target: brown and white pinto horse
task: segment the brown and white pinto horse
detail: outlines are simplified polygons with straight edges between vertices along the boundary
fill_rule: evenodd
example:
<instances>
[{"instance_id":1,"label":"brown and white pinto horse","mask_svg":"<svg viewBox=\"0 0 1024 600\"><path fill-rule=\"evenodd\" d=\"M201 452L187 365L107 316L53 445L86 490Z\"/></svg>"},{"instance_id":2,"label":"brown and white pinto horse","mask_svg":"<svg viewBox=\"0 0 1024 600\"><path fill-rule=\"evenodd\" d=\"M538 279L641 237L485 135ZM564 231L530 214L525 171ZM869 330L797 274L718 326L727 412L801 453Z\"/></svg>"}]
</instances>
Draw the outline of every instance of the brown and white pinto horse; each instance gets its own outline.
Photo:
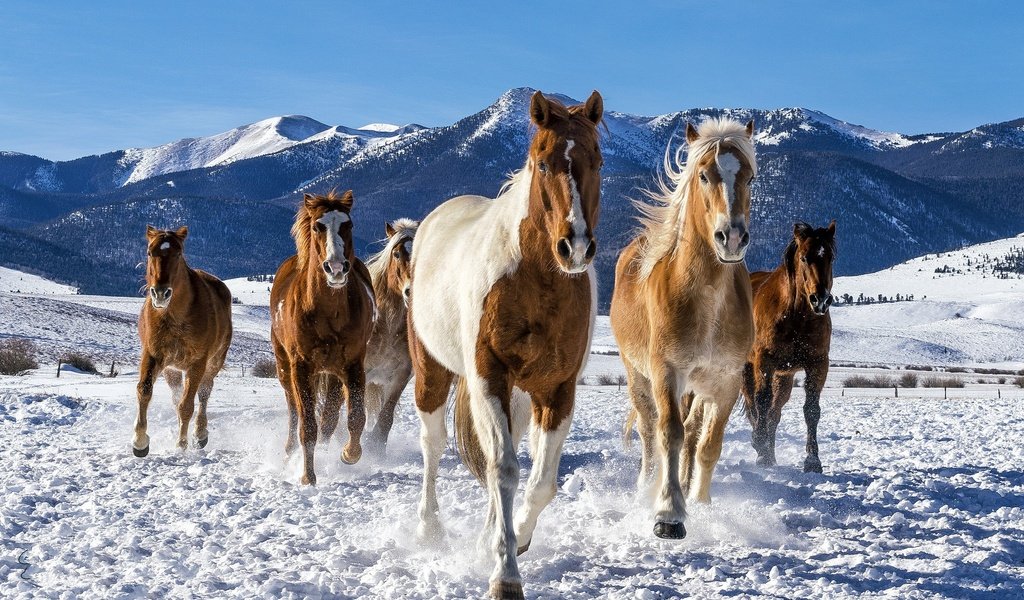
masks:
<instances>
[{"instance_id":1,"label":"brown and white pinto horse","mask_svg":"<svg viewBox=\"0 0 1024 600\"><path fill-rule=\"evenodd\" d=\"M271 291L271 339L277 362L278 376L288 402L289 428L285 451L289 456L295 449L297 426L304 453L303 484L315 484L314 449L318 438L316 413L318 377L323 374L328 377L319 434L326 442L333 434L339 419L343 385L347 402L349 439L340 456L345 463L354 464L362 456L361 437L365 422L364 401L365 374L363 362L376 311L369 273L353 251L351 211L354 195L349 191L340 196L332 192L326 196L306 194L292 228L298 254L285 260L277 271Z\"/></svg>"},{"instance_id":2,"label":"brown and white pinto horse","mask_svg":"<svg viewBox=\"0 0 1024 600\"><path fill-rule=\"evenodd\" d=\"M745 412L752 426L752 442L758 456L757 463L763 466L775 465L775 438L783 406L788 402L794 383L794 374L801 369L806 372L804 414L807 430L805 472L823 472L818 454L817 427L820 416L820 394L828 374L830 341L832 328L829 308L832 303L832 270L835 254L835 220L826 228L814 228L803 222L795 224L793 238L785 251L783 263L774 271L751 273L754 298L755 341L746 367L744 387Z\"/></svg>"},{"instance_id":3,"label":"brown and white pinto horse","mask_svg":"<svg viewBox=\"0 0 1024 600\"><path fill-rule=\"evenodd\" d=\"M411 277L411 257L413 241L419 223L410 219L400 219L385 225L386 245L380 252L368 259L367 266L371 277L378 310L378 315L369 343L365 360L366 382L366 409L368 420L374 424L366 446L374 453L383 456L394 418L394 413L399 397L412 377L412 364L409 353L407 318L407 302Z\"/></svg>"},{"instance_id":4,"label":"brown and white pinto horse","mask_svg":"<svg viewBox=\"0 0 1024 600\"><path fill-rule=\"evenodd\" d=\"M603 115L603 98L595 91L584 105L567 108L537 92L531 97L530 116L537 128L525 167L514 175L496 199L467 195L449 200L429 214L419 228L413 250L413 271L410 304L410 344L416 378L416 403L422 421L421 442L425 466L420 510L420 538L443 537L436 494L436 479L441 455L446 445L445 406L454 377L463 378L464 393L458 394L455 424L468 468L486 485L490 500L480 545L495 556L496 564L490 580L492 595L503 598L524 597L516 555L528 548L540 512L555 496L558 465L573 412L576 381L587 355L596 307L596 288L592 260L596 251L595 230L599 211L601 157L597 127ZM531 449L533 463L524 503L513 522L512 507L520 473L516 449L532 415Z\"/></svg>"},{"instance_id":5,"label":"brown and white pinto horse","mask_svg":"<svg viewBox=\"0 0 1024 600\"><path fill-rule=\"evenodd\" d=\"M698 501L710 502L710 479L721 452L725 426L740 390L744 365L753 339L750 283L743 260L749 241L750 185L758 169L752 142L753 122L744 125L728 119L711 119L695 130L688 123L686 136L689 147L686 163L681 163L681 148L675 152L674 165L666 152L665 170L670 183L662 183L657 206L639 205L645 215L643 232L624 249L618 261L610 317L627 373L632 407L626 429L627 440L635 420L643 445L639 489L656 492L654 533L663 538L684 538L685 492L693 493Z\"/></svg>"},{"instance_id":6,"label":"brown and white pinto horse","mask_svg":"<svg viewBox=\"0 0 1024 600\"><path fill-rule=\"evenodd\" d=\"M231 295L226 285L214 276L188 266L183 255L184 243L188 233L187 226L174 231L162 230L147 226L147 259L146 280L147 298L140 313L138 328L142 349L137 390L138 410L132 451L136 457L148 456L150 441L147 432L147 414L156 377L162 372L172 392L172 399L178 411L180 429L177 447L187 448L187 430L195 409L195 399L198 394L199 408L195 428L197 446L206 447L208 440L207 407L214 379L223 366L232 336L231 311Z\"/></svg>"}]
</instances>

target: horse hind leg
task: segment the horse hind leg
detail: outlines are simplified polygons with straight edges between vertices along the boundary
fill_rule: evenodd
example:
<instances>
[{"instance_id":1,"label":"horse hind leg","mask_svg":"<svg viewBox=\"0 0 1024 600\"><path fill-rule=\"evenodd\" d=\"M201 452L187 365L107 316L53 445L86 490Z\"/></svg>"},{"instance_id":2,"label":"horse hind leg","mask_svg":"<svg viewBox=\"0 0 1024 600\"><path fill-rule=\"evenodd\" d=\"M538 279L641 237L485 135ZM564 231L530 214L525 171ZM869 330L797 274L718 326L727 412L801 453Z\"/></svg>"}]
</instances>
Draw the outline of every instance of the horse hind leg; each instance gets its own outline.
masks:
<instances>
[{"instance_id":1,"label":"horse hind leg","mask_svg":"<svg viewBox=\"0 0 1024 600\"><path fill-rule=\"evenodd\" d=\"M207 413L209 398L212 392L214 375L208 374L200 384L198 392L198 408L196 417L195 432L198 448L205 448L209 442L208 419Z\"/></svg>"},{"instance_id":2,"label":"horse hind leg","mask_svg":"<svg viewBox=\"0 0 1024 600\"><path fill-rule=\"evenodd\" d=\"M703 424L700 438L696 448L696 462L693 477L696 488L691 485L691 491L696 501L703 503L711 503L710 489L713 472L721 454L724 438L725 429L739 390L732 391L731 399L728 395L703 399L698 396L694 402L703 402Z\"/></svg>"},{"instance_id":3,"label":"horse hind leg","mask_svg":"<svg viewBox=\"0 0 1024 600\"><path fill-rule=\"evenodd\" d=\"M188 445L187 435L189 424L194 413L196 396L205 377L205 364L191 367L186 371L184 391L178 405L179 429L178 448L184 450Z\"/></svg>"},{"instance_id":4,"label":"horse hind leg","mask_svg":"<svg viewBox=\"0 0 1024 600\"><path fill-rule=\"evenodd\" d=\"M319 441L324 444L328 443L335 432L339 421L342 401L342 381L332 373L321 373L317 378L317 394L322 405L320 413L320 432Z\"/></svg>"},{"instance_id":5,"label":"horse hind leg","mask_svg":"<svg viewBox=\"0 0 1024 600\"><path fill-rule=\"evenodd\" d=\"M650 380L631 367L627 366L627 375L632 414L630 418L635 420L641 443L641 463L636 487L642 492L649 491L653 488L658 469L658 463L656 455L657 446L655 438L656 434L657 409L652 396ZM625 431L627 441L632 431ZM627 428L631 427L627 420Z\"/></svg>"},{"instance_id":6,"label":"horse hind leg","mask_svg":"<svg viewBox=\"0 0 1024 600\"><path fill-rule=\"evenodd\" d=\"M540 512L549 504L556 494L558 468L564 445L570 427L575 390L575 382L567 382L558 388L554 394L545 398L537 398L543 405L534 409L531 437L531 452L533 463L526 487L524 502L517 513L515 520L515 533L518 546L516 554L521 554L529 549ZM513 430L513 444L518 439Z\"/></svg>"},{"instance_id":7,"label":"horse hind leg","mask_svg":"<svg viewBox=\"0 0 1024 600\"><path fill-rule=\"evenodd\" d=\"M684 426L683 454L680 478L684 495L688 495L693 488L692 483L694 475L694 468L697 461L697 446L702 433L704 421L704 404L696 401L696 396L691 392L684 395L684 413L687 417Z\"/></svg>"},{"instance_id":8,"label":"horse hind leg","mask_svg":"<svg viewBox=\"0 0 1024 600\"><path fill-rule=\"evenodd\" d=\"M772 464L776 464L776 451L777 432L781 417L783 408L790 399L794 383L794 375L776 373L772 381L772 403L765 417L767 422L766 427L765 447L766 453Z\"/></svg>"}]
</instances>

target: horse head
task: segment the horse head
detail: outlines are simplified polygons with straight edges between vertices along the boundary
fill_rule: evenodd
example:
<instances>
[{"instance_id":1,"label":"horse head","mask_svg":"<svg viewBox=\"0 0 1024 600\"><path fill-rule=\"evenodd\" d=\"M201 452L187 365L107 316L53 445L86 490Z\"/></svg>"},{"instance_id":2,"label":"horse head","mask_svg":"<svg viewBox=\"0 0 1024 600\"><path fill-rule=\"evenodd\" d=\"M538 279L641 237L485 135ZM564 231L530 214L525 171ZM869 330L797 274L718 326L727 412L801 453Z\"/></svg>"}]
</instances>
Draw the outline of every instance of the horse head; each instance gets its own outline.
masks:
<instances>
[{"instance_id":1,"label":"horse head","mask_svg":"<svg viewBox=\"0 0 1024 600\"><path fill-rule=\"evenodd\" d=\"M352 236L353 226L350 214L354 201L352 191L350 190L339 196L333 191L326 195L318 195L306 194L293 230L300 258L305 254L306 262L313 261L322 272L328 286L335 289L342 288L347 284L348 276L355 258Z\"/></svg>"},{"instance_id":2,"label":"horse head","mask_svg":"<svg viewBox=\"0 0 1024 600\"><path fill-rule=\"evenodd\" d=\"M689 197L692 201L700 198L705 209L704 231L719 261L723 263L737 263L743 260L750 241L749 231L750 213L750 188L757 170L752 141L754 130L753 121L749 121L742 129L731 121L712 120L695 129L689 122L686 128L686 137L689 147L688 169L692 169ZM728 126L736 128L723 131Z\"/></svg>"},{"instance_id":3,"label":"horse head","mask_svg":"<svg viewBox=\"0 0 1024 600\"><path fill-rule=\"evenodd\" d=\"M786 250L785 259L786 267L795 288L797 296L805 298L815 314L820 315L826 314L834 299L831 291L833 280L833 264L835 256L835 233L836 223L834 219L826 228L814 228L806 223L801 222L795 223L793 238Z\"/></svg>"},{"instance_id":4,"label":"horse head","mask_svg":"<svg viewBox=\"0 0 1024 600\"><path fill-rule=\"evenodd\" d=\"M160 230L147 224L147 252L146 285L152 307L159 310L166 309L169 305L173 290L172 283L184 267L183 252L184 242L188 233L188 228L183 226L174 231L168 230Z\"/></svg>"},{"instance_id":5,"label":"horse head","mask_svg":"<svg viewBox=\"0 0 1024 600\"><path fill-rule=\"evenodd\" d=\"M601 180L600 169L603 163L599 145L597 126L603 116L603 98L595 90L585 104L567 108L538 91L532 96L530 110L531 121L539 128L531 144L527 169L531 169L531 196L540 202L539 210L532 207L531 213L540 229L546 232L555 263L564 273L575 274L584 272L592 261L597 249L594 233L598 218Z\"/></svg>"},{"instance_id":6,"label":"horse head","mask_svg":"<svg viewBox=\"0 0 1024 600\"><path fill-rule=\"evenodd\" d=\"M399 219L393 222L385 224L385 232L388 240L385 250L389 255L381 258L388 261L384 275L386 288L403 298L404 302L408 303L411 280L411 258L413 241L418 223L410 219Z\"/></svg>"}]
</instances>

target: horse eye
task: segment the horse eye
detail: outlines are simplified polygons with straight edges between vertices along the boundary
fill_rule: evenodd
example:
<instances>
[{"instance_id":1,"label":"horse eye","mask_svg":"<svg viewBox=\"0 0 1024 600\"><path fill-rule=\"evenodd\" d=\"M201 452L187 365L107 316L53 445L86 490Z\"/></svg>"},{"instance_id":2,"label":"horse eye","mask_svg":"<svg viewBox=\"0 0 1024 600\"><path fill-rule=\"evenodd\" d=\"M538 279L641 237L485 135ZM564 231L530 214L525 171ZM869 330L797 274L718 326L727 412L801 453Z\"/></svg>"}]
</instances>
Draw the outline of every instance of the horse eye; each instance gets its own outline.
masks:
<instances>
[{"instance_id":1,"label":"horse eye","mask_svg":"<svg viewBox=\"0 0 1024 600\"><path fill-rule=\"evenodd\" d=\"M700 181L705 184L708 183L708 179L705 172L701 170L700 175Z\"/></svg>"},{"instance_id":2,"label":"horse eye","mask_svg":"<svg viewBox=\"0 0 1024 600\"><path fill-rule=\"evenodd\" d=\"M324 224L318 221L314 223L314 229L318 232L323 232L327 229L326 228Z\"/></svg>"},{"instance_id":3,"label":"horse eye","mask_svg":"<svg viewBox=\"0 0 1024 600\"><path fill-rule=\"evenodd\" d=\"M806 256L802 256L801 259L802 262L807 263L808 261Z\"/></svg>"},{"instance_id":4,"label":"horse eye","mask_svg":"<svg viewBox=\"0 0 1024 600\"><path fill-rule=\"evenodd\" d=\"M538 169L543 173L547 174L548 168L546 162L542 161L540 161L538 165Z\"/></svg>"},{"instance_id":5,"label":"horse eye","mask_svg":"<svg viewBox=\"0 0 1024 600\"><path fill-rule=\"evenodd\" d=\"M401 257L401 253L399 249L395 249L393 252L393 257L396 259L400 259Z\"/></svg>"}]
</instances>

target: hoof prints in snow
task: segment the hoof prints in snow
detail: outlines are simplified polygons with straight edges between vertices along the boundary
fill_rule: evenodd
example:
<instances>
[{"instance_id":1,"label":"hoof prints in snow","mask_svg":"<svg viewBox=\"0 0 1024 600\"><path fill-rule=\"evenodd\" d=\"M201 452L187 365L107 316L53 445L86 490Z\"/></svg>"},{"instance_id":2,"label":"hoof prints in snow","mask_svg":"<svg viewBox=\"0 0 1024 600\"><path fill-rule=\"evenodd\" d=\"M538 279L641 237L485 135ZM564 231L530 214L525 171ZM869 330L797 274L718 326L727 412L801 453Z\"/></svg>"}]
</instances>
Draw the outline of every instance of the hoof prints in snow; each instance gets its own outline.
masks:
<instances>
[{"instance_id":1,"label":"hoof prints in snow","mask_svg":"<svg viewBox=\"0 0 1024 600\"><path fill-rule=\"evenodd\" d=\"M176 451L176 417L165 386L158 384L150 415L151 455L137 460L129 452L134 408L134 382L81 377L75 398L35 393L32 378L42 386L53 381L33 375L19 393L0 396L0 452L4 459L0 513L0 597L70 596L121 597L476 597L485 593L491 564L475 550L486 498L476 482L449 454L443 462L438 490L447 536L445 547L425 548L414 542L420 473L417 423L408 393L403 397L386 461L340 464L341 439L317 449L318 488L298 487L299 461L283 462L284 402L277 382L235 377L219 378L210 402L210 445L203 450ZM1024 427L1024 409L1019 400L902 400L824 397L820 442L825 474L802 473L803 421L798 397L784 412L778 443L779 468L755 468L746 420L733 414L712 491L712 505L689 504L686 540L656 540L652 520L634 491L638 449L622 450L618 430L625 411L625 394L610 387L582 387L559 478L559 494L541 518L530 550L520 558L527 596L553 598L660 598L681 595L799 597L1014 597L1024 590L1024 485L1019 434ZM529 464L522 452L523 482Z\"/></svg>"}]
</instances>

